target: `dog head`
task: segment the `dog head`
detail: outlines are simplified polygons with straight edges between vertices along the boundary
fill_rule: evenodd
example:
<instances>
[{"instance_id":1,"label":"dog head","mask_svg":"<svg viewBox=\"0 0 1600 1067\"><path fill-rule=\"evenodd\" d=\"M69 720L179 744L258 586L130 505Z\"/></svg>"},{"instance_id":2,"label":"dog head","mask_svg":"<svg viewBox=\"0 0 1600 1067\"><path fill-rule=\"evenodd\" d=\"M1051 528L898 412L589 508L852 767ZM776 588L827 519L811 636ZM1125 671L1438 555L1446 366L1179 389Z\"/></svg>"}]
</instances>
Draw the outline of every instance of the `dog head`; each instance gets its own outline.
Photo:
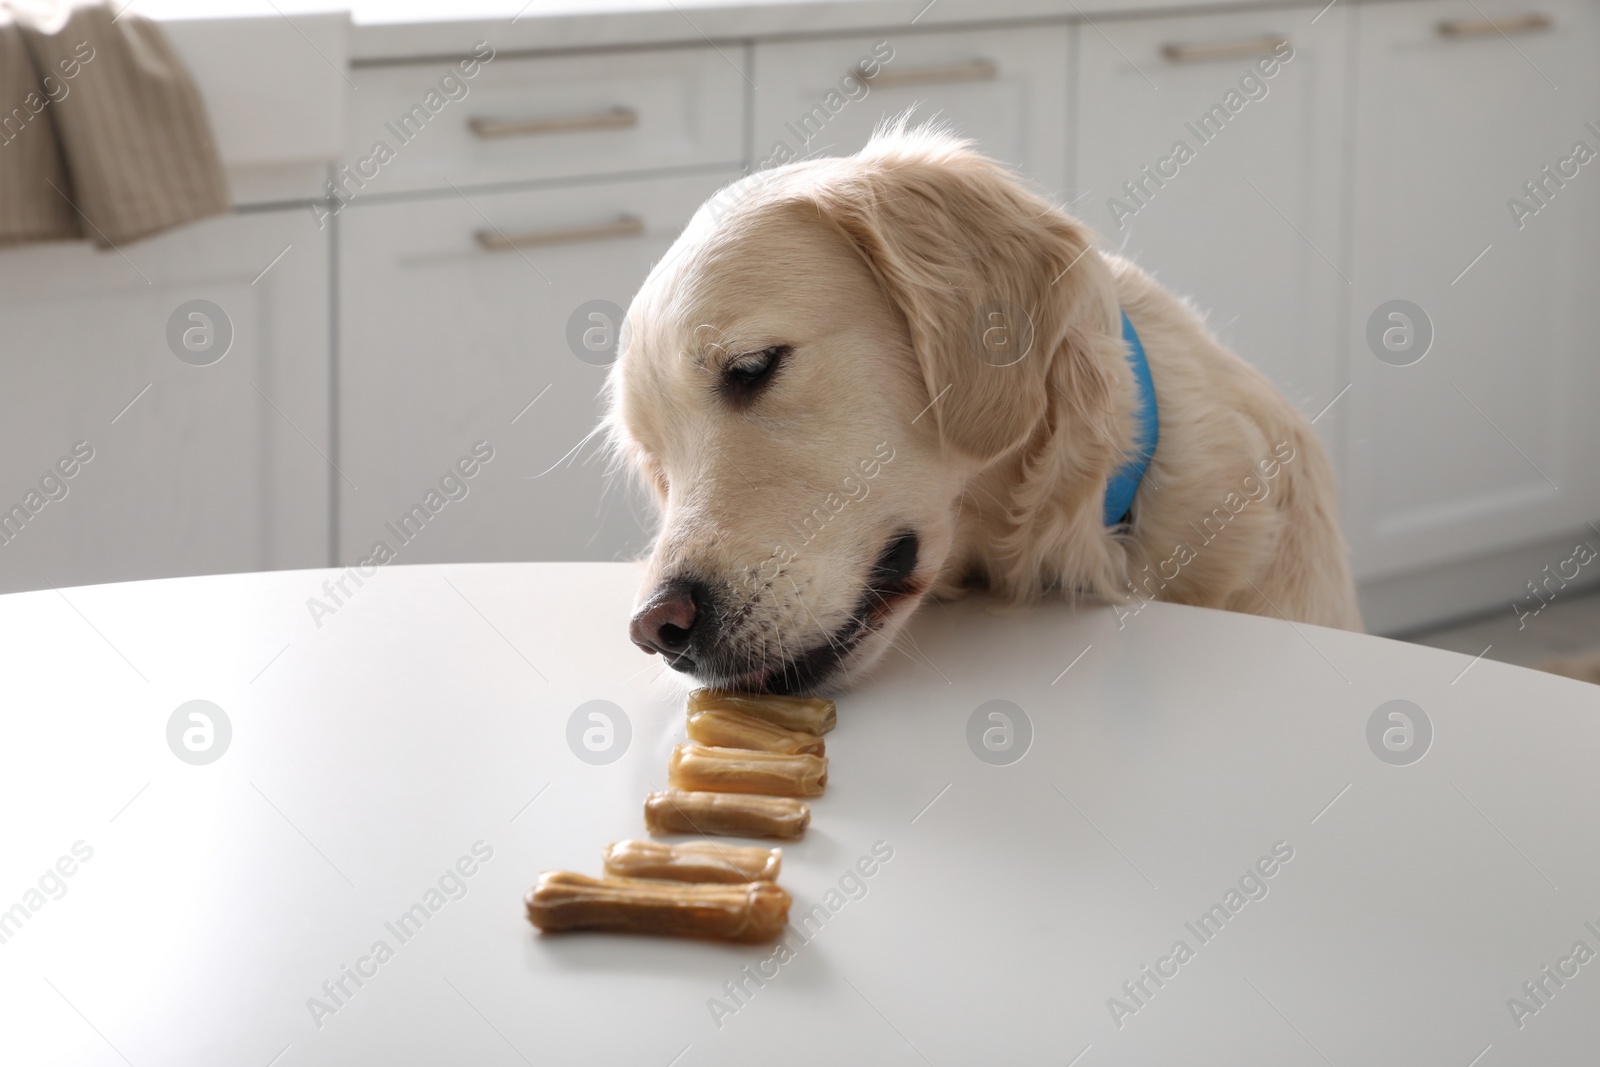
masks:
<instances>
[{"instance_id":1,"label":"dog head","mask_svg":"<svg viewBox=\"0 0 1600 1067\"><path fill-rule=\"evenodd\" d=\"M964 487L975 474L1000 462L1025 462L1026 446L1054 416L1049 393L1067 376L1081 393L1106 393L1089 359L1069 367L1085 326L1102 333L1117 314L1108 272L1085 230L959 141L937 133L896 129L882 134L857 156L803 162L751 175L703 206L631 304L609 386L611 438L661 504L661 524L630 630L636 644L708 684L788 694L845 686L881 656L909 614L952 560Z\"/></svg>"}]
</instances>

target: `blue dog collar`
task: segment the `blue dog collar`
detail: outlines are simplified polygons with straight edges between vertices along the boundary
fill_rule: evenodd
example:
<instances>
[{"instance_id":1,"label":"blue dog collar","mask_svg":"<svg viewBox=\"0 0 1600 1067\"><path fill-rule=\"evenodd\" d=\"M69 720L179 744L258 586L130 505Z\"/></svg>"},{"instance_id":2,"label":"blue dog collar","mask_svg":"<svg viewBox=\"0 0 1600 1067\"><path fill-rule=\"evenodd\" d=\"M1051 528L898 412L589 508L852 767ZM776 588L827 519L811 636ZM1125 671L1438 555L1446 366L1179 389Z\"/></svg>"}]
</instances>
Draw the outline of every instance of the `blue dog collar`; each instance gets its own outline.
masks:
<instances>
[{"instance_id":1,"label":"blue dog collar","mask_svg":"<svg viewBox=\"0 0 1600 1067\"><path fill-rule=\"evenodd\" d=\"M1128 521L1133 501L1156 448L1159 435L1157 402L1150 370L1142 344L1125 310L1121 315L1123 337L1129 349L1129 357L1134 371L1139 397L1139 405L1136 415L1138 429L1135 438L1136 450L1108 482L1104 502L1104 524L1108 527L1116 527Z\"/></svg>"}]
</instances>

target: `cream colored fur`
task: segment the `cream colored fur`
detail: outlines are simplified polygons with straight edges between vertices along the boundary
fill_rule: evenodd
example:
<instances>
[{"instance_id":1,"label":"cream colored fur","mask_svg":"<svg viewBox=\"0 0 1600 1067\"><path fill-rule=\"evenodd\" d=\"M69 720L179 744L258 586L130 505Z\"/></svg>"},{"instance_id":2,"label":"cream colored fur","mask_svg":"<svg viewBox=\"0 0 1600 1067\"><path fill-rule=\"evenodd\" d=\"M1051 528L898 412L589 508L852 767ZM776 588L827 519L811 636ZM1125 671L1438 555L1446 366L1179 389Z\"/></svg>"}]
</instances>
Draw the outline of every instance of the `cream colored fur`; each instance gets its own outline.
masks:
<instances>
[{"instance_id":1,"label":"cream colored fur","mask_svg":"<svg viewBox=\"0 0 1600 1067\"><path fill-rule=\"evenodd\" d=\"M1339 527L1334 471L1309 424L1262 375L1217 343L1200 315L1130 262L1098 250L1090 229L1029 191L1003 169L945 134L889 129L854 157L799 162L745 178L701 210L634 299L610 383L612 439L661 501L662 523L641 597L663 580L691 572L717 584L722 655L702 672L711 683L760 684L769 668L847 628L876 557L898 530L915 530L921 543L916 595L892 605L823 687L849 683L883 654L923 593L951 597L976 584L1013 602L1057 594L1110 603L1126 621L1144 599L1161 599L1351 629L1362 627ZM1124 534L1104 528L1101 498L1134 435L1135 382L1121 335L1119 308L1126 311L1143 341L1158 397L1161 439ZM741 354L780 344L793 346L769 388L746 410L734 410L717 392L723 366ZM1020 345L1031 331L1032 347L1019 360L996 359L985 338ZM894 458L873 468L869 458L887 448Z\"/></svg>"}]
</instances>

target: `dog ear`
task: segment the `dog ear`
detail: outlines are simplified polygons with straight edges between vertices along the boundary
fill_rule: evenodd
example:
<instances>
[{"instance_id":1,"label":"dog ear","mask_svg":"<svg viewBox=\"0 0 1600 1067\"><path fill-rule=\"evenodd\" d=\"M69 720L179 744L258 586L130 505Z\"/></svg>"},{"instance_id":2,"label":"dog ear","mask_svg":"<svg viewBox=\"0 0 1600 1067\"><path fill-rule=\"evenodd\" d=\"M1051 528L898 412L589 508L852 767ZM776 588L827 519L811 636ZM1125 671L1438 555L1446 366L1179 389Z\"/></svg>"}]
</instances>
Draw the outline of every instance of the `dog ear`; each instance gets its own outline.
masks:
<instances>
[{"instance_id":1,"label":"dog ear","mask_svg":"<svg viewBox=\"0 0 1600 1067\"><path fill-rule=\"evenodd\" d=\"M1031 192L998 165L943 134L896 131L875 140L847 166L809 190L806 198L855 246L906 319L935 424L948 446L987 464L1021 446L1057 405L1049 390L1071 388L1071 400L1099 423L1107 421L1113 387L1101 358L1109 339L1121 346L1120 316L1109 266L1093 248L1090 231Z\"/></svg>"}]
</instances>

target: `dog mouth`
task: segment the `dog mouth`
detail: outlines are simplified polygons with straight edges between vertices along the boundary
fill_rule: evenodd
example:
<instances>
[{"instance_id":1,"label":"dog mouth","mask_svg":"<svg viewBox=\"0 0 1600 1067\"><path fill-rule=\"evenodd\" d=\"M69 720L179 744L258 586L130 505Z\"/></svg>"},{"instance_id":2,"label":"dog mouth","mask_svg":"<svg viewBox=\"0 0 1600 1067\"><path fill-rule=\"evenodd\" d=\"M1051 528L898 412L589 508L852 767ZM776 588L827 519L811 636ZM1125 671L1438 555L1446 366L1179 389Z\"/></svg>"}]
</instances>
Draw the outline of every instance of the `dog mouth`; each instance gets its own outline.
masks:
<instances>
[{"instance_id":1,"label":"dog mouth","mask_svg":"<svg viewBox=\"0 0 1600 1067\"><path fill-rule=\"evenodd\" d=\"M920 540L914 531L901 531L890 539L874 562L862 592L846 622L823 641L780 663L738 674L718 682L727 688L780 695L800 695L816 691L845 663L867 637L878 631L900 605L921 596L927 585L915 575L920 553Z\"/></svg>"}]
</instances>

